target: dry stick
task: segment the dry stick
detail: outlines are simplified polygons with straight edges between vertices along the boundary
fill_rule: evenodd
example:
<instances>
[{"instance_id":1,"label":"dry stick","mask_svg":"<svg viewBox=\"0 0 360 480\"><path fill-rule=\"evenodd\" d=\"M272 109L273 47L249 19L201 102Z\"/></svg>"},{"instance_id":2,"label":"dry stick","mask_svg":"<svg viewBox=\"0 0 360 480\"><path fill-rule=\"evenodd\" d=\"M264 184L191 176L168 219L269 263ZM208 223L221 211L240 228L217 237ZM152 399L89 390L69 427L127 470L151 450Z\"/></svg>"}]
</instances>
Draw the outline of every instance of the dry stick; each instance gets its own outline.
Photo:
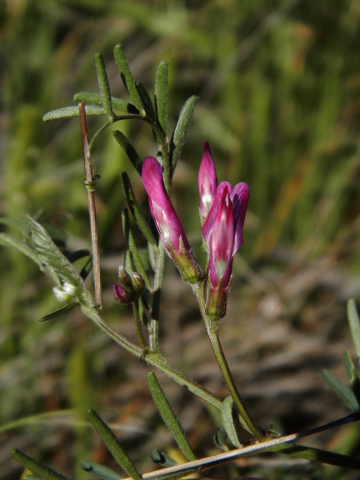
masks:
<instances>
[{"instance_id":1,"label":"dry stick","mask_svg":"<svg viewBox=\"0 0 360 480\"><path fill-rule=\"evenodd\" d=\"M258 443L209 457L166 468L142 475L142 480L148 480L165 478L166 479L183 477L197 471L202 471L206 469L221 465L232 460L242 457L246 457L254 454L258 452L261 453L271 451L272 447L292 443L302 438L322 432L338 426L353 422L358 421L360 416L359 412L355 412L338 420L308 430L304 432L296 433L269 440L265 442ZM349 464L354 459L349 456ZM129 477L122 480L131 480ZM349 465L351 469L355 467Z\"/></svg>"},{"instance_id":2,"label":"dry stick","mask_svg":"<svg viewBox=\"0 0 360 480\"><path fill-rule=\"evenodd\" d=\"M93 272L95 295L95 302L101 309L103 304L102 299L102 289L100 267L100 257L97 228L96 217L95 199L94 192L95 188L94 183L93 167L89 161L89 141L86 121L85 106L83 102L79 104L79 113L84 156L85 180L85 186L87 191L91 236L92 250Z\"/></svg>"}]
</instances>

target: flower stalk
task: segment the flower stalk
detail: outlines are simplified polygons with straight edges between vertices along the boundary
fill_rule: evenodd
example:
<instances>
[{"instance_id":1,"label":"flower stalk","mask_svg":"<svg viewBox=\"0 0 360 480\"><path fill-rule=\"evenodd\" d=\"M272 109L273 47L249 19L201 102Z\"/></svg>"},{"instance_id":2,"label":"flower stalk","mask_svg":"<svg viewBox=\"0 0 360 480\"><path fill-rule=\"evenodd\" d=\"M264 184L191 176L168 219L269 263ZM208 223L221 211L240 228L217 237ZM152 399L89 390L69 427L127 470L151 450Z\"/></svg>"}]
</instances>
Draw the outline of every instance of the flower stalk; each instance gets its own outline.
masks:
<instances>
[{"instance_id":1,"label":"flower stalk","mask_svg":"<svg viewBox=\"0 0 360 480\"><path fill-rule=\"evenodd\" d=\"M208 337L214 354L225 382L229 391L240 414L244 428L250 432L256 438L260 441L264 441L268 438L261 428L257 426L247 409L238 390L228 365L222 348L218 334L218 321L211 319L206 312L206 302L204 292L204 288L201 287L194 291L207 332Z\"/></svg>"}]
</instances>

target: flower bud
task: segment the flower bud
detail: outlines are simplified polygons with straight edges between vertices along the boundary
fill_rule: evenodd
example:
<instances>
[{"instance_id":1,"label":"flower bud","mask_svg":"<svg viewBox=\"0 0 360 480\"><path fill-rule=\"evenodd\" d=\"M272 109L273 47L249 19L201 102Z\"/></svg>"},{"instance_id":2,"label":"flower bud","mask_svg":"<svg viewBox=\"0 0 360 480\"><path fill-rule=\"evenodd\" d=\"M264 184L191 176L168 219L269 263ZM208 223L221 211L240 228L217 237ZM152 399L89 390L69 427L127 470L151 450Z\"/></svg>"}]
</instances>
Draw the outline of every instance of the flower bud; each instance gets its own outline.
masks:
<instances>
[{"instance_id":1,"label":"flower bud","mask_svg":"<svg viewBox=\"0 0 360 480\"><path fill-rule=\"evenodd\" d=\"M121 303L131 303L137 300L138 296L134 293L127 290L120 285L116 284L115 283L113 287L114 289L114 298Z\"/></svg>"},{"instance_id":2,"label":"flower bud","mask_svg":"<svg viewBox=\"0 0 360 480\"><path fill-rule=\"evenodd\" d=\"M212 203L215 197L217 186L217 180L215 166L214 162L211 155L209 144L208 142L205 142L203 148L203 156L202 161L200 165L198 178L199 196L200 213L201 219L201 224L203 224L209 212Z\"/></svg>"},{"instance_id":3,"label":"flower bud","mask_svg":"<svg viewBox=\"0 0 360 480\"><path fill-rule=\"evenodd\" d=\"M114 284L114 296L116 300L122 303L131 303L137 300L141 296L145 289L145 282L141 275L136 272L128 273L123 266L119 266L119 276L120 284Z\"/></svg>"},{"instance_id":4,"label":"flower bud","mask_svg":"<svg viewBox=\"0 0 360 480\"><path fill-rule=\"evenodd\" d=\"M203 274L195 259L184 230L167 193L163 181L162 168L158 161L153 157L148 157L143 161L142 173L143 183L148 195L150 211L156 227L167 251L168 255L172 258L180 273L183 279L189 283L193 284L199 281L203 276Z\"/></svg>"},{"instance_id":5,"label":"flower bud","mask_svg":"<svg viewBox=\"0 0 360 480\"><path fill-rule=\"evenodd\" d=\"M135 272L133 272L132 277L132 285L134 292L140 295L144 292L145 288L145 282L143 278L139 273Z\"/></svg>"},{"instance_id":6,"label":"flower bud","mask_svg":"<svg viewBox=\"0 0 360 480\"><path fill-rule=\"evenodd\" d=\"M125 269L122 265L120 265L118 271L118 272L120 283L126 290L126 288L131 289L132 287L132 279L130 275Z\"/></svg>"}]
</instances>

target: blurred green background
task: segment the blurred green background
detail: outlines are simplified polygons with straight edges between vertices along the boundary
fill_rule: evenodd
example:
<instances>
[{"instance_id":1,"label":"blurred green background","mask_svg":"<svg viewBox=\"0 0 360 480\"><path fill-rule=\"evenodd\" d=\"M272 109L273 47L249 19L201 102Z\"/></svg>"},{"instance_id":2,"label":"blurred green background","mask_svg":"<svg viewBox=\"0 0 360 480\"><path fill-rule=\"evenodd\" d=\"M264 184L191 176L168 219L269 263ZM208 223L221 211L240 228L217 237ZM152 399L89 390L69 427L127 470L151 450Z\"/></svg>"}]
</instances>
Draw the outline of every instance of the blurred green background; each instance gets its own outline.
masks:
<instances>
[{"instance_id":1,"label":"blurred green background","mask_svg":"<svg viewBox=\"0 0 360 480\"><path fill-rule=\"evenodd\" d=\"M348 295L359 298L360 242L360 0L183 0L3 0L0 4L0 127L0 216L18 218L25 212L44 221L73 248L90 248L86 194L81 183L83 172L81 136L77 118L43 124L42 115L52 109L68 105L77 91L98 91L93 56L99 50L104 56L113 95L127 99L111 54L115 44L122 43L134 76L152 90L157 64L162 60L170 61L169 122L173 128L183 103L192 94L200 96L174 180L173 200L197 251L201 241L198 211L197 175L204 140L209 140L220 180L246 181L252 188L244 244L235 265L233 296L243 301L229 305L229 341L239 341L244 332L237 330L239 312L248 313L283 326L284 346L295 330L307 346L307 335L319 335L324 354L330 355L329 345L337 338L344 338L344 304ZM0 247L0 425L26 417L31 426L4 430L1 436L0 479L17 479L21 472L8 453L15 445L69 474L83 455L106 462L106 453L82 423L81 413L91 406L115 415L116 422L139 421L139 413L150 402L144 381L146 369L137 374L136 360L120 351L76 311L49 324L36 322L41 316L58 307L49 282L30 261L15 250ZM134 336L129 309L114 304L111 290L125 246L121 230L120 213L125 204L120 184L120 171L129 171L138 200L147 208L143 187L108 129L95 145L93 161L102 178L97 187L97 209L103 264L106 320L130 336ZM201 323L188 290L164 300L164 310L177 318L176 329L164 324L164 349L174 354L175 333ZM155 153L154 144L146 124L125 122L114 126L126 133L143 157ZM260 359L267 351L278 352L276 346L249 344L241 354L233 349L233 358ZM136 428L122 434L139 460L146 456L148 442L142 454ZM297 424L280 409L269 412L285 429ZM44 419L38 414L69 409L80 412L78 417L69 411L68 417ZM174 358L191 374L195 360L178 352ZM176 273L169 264L169 290L179 287ZM263 466L269 478L277 478L283 467ZM150 410L138 429L148 433L148 423L154 412ZM187 399L177 389L173 396L178 407ZM319 407L310 419L319 420L326 410ZM101 121L90 119L89 130L94 133ZM211 439L213 431L193 437L201 445L202 435ZM315 373L328 364L321 355ZM306 478L297 476L290 468L286 478ZM295 281L291 293L285 291L291 279ZM341 347L333 358L340 364ZM0 226L0 230L13 232L10 227ZM203 372L198 379L209 380ZM295 405L296 396L287 399ZM319 314L324 323L318 326Z\"/></svg>"}]
</instances>

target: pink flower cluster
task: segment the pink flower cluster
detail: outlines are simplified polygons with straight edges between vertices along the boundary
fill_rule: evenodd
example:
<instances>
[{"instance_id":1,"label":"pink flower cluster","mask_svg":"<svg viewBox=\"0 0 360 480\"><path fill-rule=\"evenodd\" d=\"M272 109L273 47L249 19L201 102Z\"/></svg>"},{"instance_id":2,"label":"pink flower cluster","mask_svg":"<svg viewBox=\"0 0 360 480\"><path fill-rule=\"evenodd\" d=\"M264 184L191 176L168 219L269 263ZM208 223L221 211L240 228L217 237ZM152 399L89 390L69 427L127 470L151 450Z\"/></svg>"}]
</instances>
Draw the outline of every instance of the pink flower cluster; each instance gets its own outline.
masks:
<instances>
[{"instance_id":1,"label":"pink flower cluster","mask_svg":"<svg viewBox=\"0 0 360 480\"><path fill-rule=\"evenodd\" d=\"M203 236L207 247L208 255L208 270L206 284L206 311L211 318L216 320L225 315L227 298L232 272L233 257L243 243L243 228L250 192L247 183L238 183L233 189L229 182L217 182L215 166L207 141L204 145L203 156L198 177L200 212ZM148 157L143 161L142 173L143 183L148 195L151 214L159 234L169 255L173 260L178 268L184 280L192 284L198 283L204 279L204 275L196 261L183 228L164 186L162 168L159 162L153 157Z\"/></svg>"},{"instance_id":2,"label":"pink flower cluster","mask_svg":"<svg viewBox=\"0 0 360 480\"><path fill-rule=\"evenodd\" d=\"M243 243L243 228L250 192L248 185L243 182L236 184L233 189L229 182L222 182L218 185L214 162L212 158L208 142L204 142L203 157L200 167L198 180L200 211L202 222L202 233L209 252L209 279L207 303L207 310L210 317L219 318L225 315L227 295L231 278L233 257Z\"/></svg>"}]
</instances>

